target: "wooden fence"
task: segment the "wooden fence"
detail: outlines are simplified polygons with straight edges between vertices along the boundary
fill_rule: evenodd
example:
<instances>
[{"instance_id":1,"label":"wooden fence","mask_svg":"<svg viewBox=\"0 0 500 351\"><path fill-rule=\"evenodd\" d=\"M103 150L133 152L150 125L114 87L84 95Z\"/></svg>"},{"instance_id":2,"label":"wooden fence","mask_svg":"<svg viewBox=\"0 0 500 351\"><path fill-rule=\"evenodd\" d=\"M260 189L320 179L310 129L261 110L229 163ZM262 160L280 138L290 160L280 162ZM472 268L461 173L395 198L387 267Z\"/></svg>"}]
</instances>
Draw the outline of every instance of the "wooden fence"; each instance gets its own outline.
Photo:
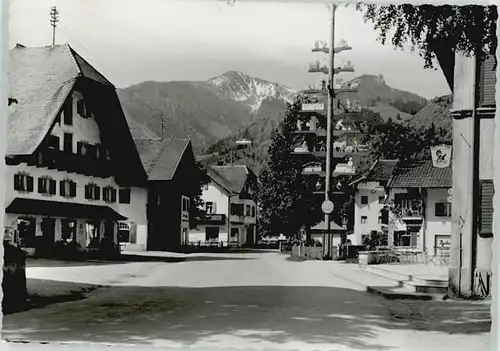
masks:
<instances>
[{"instance_id":1,"label":"wooden fence","mask_svg":"<svg viewBox=\"0 0 500 351\"><path fill-rule=\"evenodd\" d=\"M292 258L305 259L317 260L321 260L323 257L323 248L318 246L316 247L298 245L294 245L292 248Z\"/></svg>"}]
</instances>

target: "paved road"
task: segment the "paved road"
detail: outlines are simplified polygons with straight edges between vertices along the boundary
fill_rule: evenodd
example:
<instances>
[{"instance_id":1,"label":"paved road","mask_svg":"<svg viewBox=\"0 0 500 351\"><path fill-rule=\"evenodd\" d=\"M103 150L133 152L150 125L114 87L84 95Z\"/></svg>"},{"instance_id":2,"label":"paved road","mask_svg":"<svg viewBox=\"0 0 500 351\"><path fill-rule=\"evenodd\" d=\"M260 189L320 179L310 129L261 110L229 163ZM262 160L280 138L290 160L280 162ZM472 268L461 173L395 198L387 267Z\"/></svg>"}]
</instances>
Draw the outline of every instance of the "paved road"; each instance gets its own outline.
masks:
<instances>
[{"instance_id":1,"label":"paved road","mask_svg":"<svg viewBox=\"0 0 500 351\"><path fill-rule=\"evenodd\" d=\"M487 350L488 335L477 332L473 334L464 332L451 334L449 330L437 328L416 328L404 317L397 316L384 299L364 293L364 286L357 281L354 270L334 262L290 262L276 252L226 255L200 255L188 261L176 263L156 262L85 266L40 268L36 271L29 270L27 275L79 283L110 284L97 290L84 300L56 305L4 317L2 338L25 339L58 342L97 342L169 347L176 349L257 349L350 351L359 350Z\"/></svg>"}]
</instances>

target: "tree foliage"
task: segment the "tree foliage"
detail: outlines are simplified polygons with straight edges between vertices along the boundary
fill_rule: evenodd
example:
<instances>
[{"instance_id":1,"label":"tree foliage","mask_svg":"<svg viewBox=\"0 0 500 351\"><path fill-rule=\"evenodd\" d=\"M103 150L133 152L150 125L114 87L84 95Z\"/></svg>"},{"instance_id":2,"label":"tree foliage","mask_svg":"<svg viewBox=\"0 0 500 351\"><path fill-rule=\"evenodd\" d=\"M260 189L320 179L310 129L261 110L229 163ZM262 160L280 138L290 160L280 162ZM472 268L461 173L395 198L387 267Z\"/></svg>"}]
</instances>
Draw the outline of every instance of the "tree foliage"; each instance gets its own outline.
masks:
<instances>
[{"instance_id":1,"label":"tree foliage","mask_svg":"<svg viewBox=\"0 0 500 351\"><path fill-rule=\"evenodd\" d=\"M193 229L197 228L198 224L198 219L206 213L202 210L204 203L202 197L203 187L209 183L210 179L205 168L200 162L196 161L196 168L192 175L195 186L191 195L192 200L189 213L190 219L190 228Z\"/></svg>"},{"instance_id":2,"label":"tree foliage","mask_svg":"<svg viewBox=\"0 0 500 351\"><path fill-rule=\"evenodd\" d=\"M398 159L402 162L410 162L423 159L430 157L430 147L434 145L451 142L450 132L442 128L438 128L432 123L429 127L423 126L418 127L407 124L393 122L390 118L386 123L372 124L367 128L363 137L363 142L370 145L374 158L394 159Z\"/></svg>"},{"instance_id":3,"label":"tree foliage","mask_svg":"<svg viewBox=\"0 0 500 351\"><path fill-rule=\"evenodd\" d=\"M273 133L268 152L270 158L259 176L259 189L257 193L257 199L260 207L258 221L260 233L264 235L277 235L282 234L290 237L296 235L302 226L314 225L319 222L321 200L312 194L317 180L314 176L302 176L304 161L291 153L294 147L300 141L300 137L294 133L301 103L301 99L299 96L294 102L288 106L286 113L278 128Z\"/></svg>"},{"instance_id":4,"label":"tree foliage","mask_svg":"<svg viewBox=\"0 0 500 351\"><path fill-rule=\"evenodd\" d=\"M364 12L364 21L373 21L375 30L379 35L379 39L384 45L389 39L396 48L403 49L404 45L410 45L411 50L416 50L425 61L425 68L434 68L433 61L435 57L435 48L445 46L453 51L457 50L469 54L479 51L482 55L495 54L497 45L496 31L497 9L495 5L489 6L469 5L465 6L447 5L436 6L430 5L386 5L360 4L356 6L357 10Z\"/></svg>"}]
</instances>

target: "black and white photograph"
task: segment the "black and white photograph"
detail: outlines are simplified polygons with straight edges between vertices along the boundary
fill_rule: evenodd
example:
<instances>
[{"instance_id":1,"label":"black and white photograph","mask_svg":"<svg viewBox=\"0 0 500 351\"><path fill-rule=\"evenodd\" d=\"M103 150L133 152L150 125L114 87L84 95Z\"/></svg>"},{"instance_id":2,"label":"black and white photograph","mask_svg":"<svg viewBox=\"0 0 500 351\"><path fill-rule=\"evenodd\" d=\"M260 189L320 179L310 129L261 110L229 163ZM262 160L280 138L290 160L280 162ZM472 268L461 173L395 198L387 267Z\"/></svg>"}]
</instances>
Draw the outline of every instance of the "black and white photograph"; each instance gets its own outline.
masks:
<instances>
[{"instance_id":1,"label":"black and white photograph","mask_svg":"<svg viewBox=\"0 0 500 351\"><path fill-rule=\"evenodd\" d=\"M11 350L52 346L71 348L88 345L171 350L438 351L484 351L498 348L493 293L497 294L495 233L500 221L494 216L497 163L496 96L497 5L489 4L380 4L325 1L191 0L10 0L7 42L2 80L6 80L0 139L6 148L2 173L0 232L3 236L2 321L1 340Z\"/></svg>"}]
</instances>

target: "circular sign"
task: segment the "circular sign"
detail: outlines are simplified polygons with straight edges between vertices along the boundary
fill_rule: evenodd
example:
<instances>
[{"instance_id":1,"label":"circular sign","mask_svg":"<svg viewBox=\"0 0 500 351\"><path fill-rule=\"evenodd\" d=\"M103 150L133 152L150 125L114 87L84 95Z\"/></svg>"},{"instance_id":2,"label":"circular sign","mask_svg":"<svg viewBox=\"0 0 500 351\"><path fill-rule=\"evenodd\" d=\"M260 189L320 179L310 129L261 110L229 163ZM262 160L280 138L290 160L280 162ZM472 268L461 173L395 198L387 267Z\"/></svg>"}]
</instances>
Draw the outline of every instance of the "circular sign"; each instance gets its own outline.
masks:
<instances>
[{"instance_id":1,"label":"circular sign","mask_svg":"<svg viewBox=\"0 0 500 351\"><path fill-rule=\"evenodd\" d=\"M448 191L448 195L452 195L452 188L449 188Z\"/></svg>"},{"instance_id":2,"label":"circular sign","mask_svg":"<svg viewBox=\"0 0 500 351\"><path fill-rule=\"evenodd\" d=\"M321 209L322 207L322 211L326 214L331 214L333 212L334 208L334 203L329 200L325 200L322 204Z\"/></svg>"},{"instance_id":3,"label":"circular sign","mask_svg":"<svg viewBox=\"0 0 500 351\"><path fill-rule=\"evenodd\" d=\"M452 203L452 196L448 196L447 201L450 203Z\"/></svg>"}]
</instances>

